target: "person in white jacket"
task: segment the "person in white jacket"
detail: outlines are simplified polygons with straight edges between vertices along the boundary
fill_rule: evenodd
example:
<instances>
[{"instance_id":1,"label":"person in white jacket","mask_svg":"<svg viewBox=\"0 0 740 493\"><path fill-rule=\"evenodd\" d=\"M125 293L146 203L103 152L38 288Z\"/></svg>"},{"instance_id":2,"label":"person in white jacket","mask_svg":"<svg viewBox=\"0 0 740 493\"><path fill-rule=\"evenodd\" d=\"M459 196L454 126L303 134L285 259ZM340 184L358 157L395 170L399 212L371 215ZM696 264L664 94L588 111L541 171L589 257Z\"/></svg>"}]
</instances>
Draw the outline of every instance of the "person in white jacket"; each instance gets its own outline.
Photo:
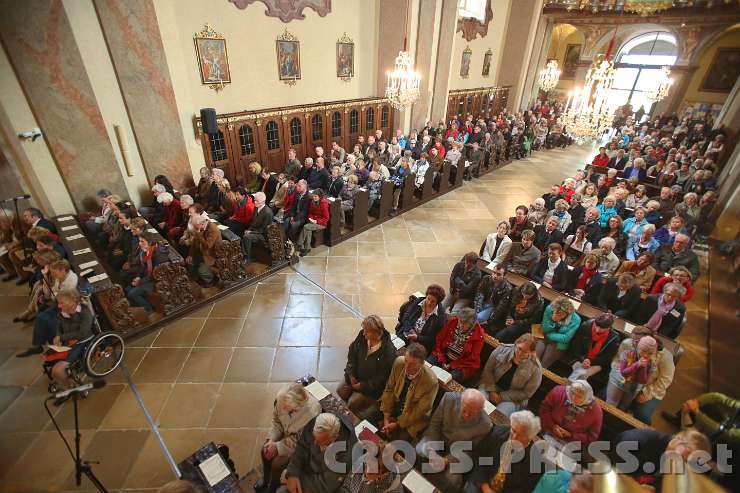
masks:
<instances>
[{"instance_id":1,"label":"person in white jacket","mask_svg":"<svg viewBox=\"0 0 740 493\"><path fill-rule=\"evenodd\" d=\"M425 178L426 172L430 165L427 159L428 157L426 153L422 153L421 158L412 165L411 170L412 173L415 173L415 186L417 189L421 189L423 185Z\"/></svg>"},{"instance_id":2,"label":"person in white jacket","mask_svg":"<svg viewBox=\"0 0 740 493\"><path fill-rule=\"evenodd\" d=\"M496 265L503 264L507 259L512 245L512 241L508 235L510 227L508 221L501 221L497 227L497 231L490 233L487 237L480 254L481 258L486 261Z\"/></svg>"}]
</instances>

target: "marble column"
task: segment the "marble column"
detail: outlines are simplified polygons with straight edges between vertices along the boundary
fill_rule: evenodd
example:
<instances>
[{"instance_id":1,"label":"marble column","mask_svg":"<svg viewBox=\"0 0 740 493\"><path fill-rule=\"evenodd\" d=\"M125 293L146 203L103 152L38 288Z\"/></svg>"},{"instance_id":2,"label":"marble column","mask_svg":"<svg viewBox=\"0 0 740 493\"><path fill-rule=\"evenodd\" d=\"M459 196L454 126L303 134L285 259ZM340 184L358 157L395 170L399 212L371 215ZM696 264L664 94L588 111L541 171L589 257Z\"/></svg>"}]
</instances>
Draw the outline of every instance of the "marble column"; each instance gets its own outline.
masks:
<instances>
[{"instance_id":1,"label":"marble column","mask_svg":"<svg viewBox=\"0 0 740 493\"><path fill-rule=\"evenodd\" d=\"M434 81L433 92L433 97L431 109L431 119L435 121L446 118L449 89L449 76L453 61L453 49L457 26L457 3L444 1L442 7L439 29L439 39L436 58L436 76Z\"/></svg>"},{"instance_id":2,"label":"marble column","mask_svg":"<svg viewBox=\"0 0 740 493\"><path fill-rule=\"evenodd\" d=\"M177 189L182 190L194 185L182 129L155 11L152 0L94 0L94 2L123 96L145 170L150 183L158 174L166 175Z\"/></svg>"},{"instance_id":3,"label":"marble column","mask_svg":"<svg viewBox=\"0 0 740 493\"><path fill-rule=\"evenodd\" d=\"M436 72L436 65L434 61L436 44L434 39L439 29L437 12L442 0L419 0L418 27L414 53L416 69L421 74L420 96L411 109L411 128L422 128L429 115L433 97L434 83Z\"/></svg>"},{"instance_id":4,"label":"marble column","mask_svg":"<svg viewBox=\"0 0 740 493\"><path fill-rule=\"evenodd\" d=\"M387 81L386 71L393 71L395 60L403 46L406 27L407 3L394 0L379 0L378 31L377 96L384 97ZM394 116L393 128L398 128L403 120L405 112L395 111Z\"/></svg>"},{"instance_id":5,"label":"marble column","mask_svg":"<svg viewBox=\"0 0 740 493\"><path fill-rule=\"evenodd\" d=\"M519 109L524 110L529 109L539 93L539 74L545 65L552 38L552 33L554 22L550 18L540 17L535 38L530 60L524 88Z\"/></svg>"},{"instance_id":6,"label":"marble column","mask_svg":"<svg viewBox=\"0 0 740 493\"><path fill-rule=\"evenodd\" d=\"M80 54L61 0L26 0L22 2L10 0L0 0L0 37L30 106L43 132L45 141L78 211L95 208L95 191L101 188L107 188L123 197L127 196L126 187Z\"/></svg>"}]
</instances>

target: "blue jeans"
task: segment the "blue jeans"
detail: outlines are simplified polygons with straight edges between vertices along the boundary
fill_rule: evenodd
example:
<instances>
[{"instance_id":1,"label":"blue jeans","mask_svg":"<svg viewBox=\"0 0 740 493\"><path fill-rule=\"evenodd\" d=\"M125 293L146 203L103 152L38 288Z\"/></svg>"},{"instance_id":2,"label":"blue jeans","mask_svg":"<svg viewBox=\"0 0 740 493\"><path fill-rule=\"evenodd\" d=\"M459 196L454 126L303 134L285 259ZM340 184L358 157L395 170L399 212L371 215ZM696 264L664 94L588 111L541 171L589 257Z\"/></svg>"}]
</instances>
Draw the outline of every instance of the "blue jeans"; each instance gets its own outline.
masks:
<instances>
[{"instance_id":1,"label":"blue jeans","mask_svg":"<svg viewBox=\"0 0 740 493\"><path fill-rule=\"evenodd\" d=\"M481 323L487 322L493 310L493 306L489 305L485 305L477 314L477 320L480 324Z\"/></svg>"},{"instance_id":2,"label":"blue jeans","mask_svg":"<svg viewBox=\"0 0 740 493\"><path fill-rule=\"evenodd\" d=\"M632 408L634 416L641 421L647 425L651 425L652 417L657 407L662 400L654 398L640 404L637 400L633 401Z\"/></svg>"},{"instance_id":3,"label":"blue jeans","mask_svg":"<svg viewBox=\"0 0 740 493\"><path fill-rule=\"evenodd\" d=\"M132 304L138 307L143 307L148 312L154 311L154 308L147 298L147 294L148 294L154 291L155 286L154 282L145 281L135 287L131 286L125 287L126 294Z\"/></svg>"},{"instance_id":4,"label":"blue jeans","mask_svg":"<svg viewBox=\"0 0 740 493\"><path fill-rule=\"evenodd\" d=\"M38 313L35 322L33 330L32 341L32 346L41 346L44 344L51 344L57 333L59 311L58 306L54 305Z\"/></svg>"}]
</instances>

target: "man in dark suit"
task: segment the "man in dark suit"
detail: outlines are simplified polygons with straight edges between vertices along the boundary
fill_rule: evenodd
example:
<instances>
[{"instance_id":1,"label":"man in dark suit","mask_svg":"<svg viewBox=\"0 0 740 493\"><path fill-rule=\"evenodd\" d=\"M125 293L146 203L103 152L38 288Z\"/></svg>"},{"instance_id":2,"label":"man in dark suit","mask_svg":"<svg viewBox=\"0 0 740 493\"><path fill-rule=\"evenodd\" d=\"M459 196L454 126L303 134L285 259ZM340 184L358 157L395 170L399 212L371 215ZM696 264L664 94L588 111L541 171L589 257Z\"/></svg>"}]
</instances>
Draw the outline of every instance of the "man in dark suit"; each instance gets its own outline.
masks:
<instances>
[{"instance_id":1,"label":"man in dark suit","mask_svg":"<svg viewBox=\"0 0 740 493\"><path fill-rule=\"evenodd\" d=\"M624 149L619 149L616 155L611 158L608 163L608 168L614 168L620 171L624 169L629 159L625 154Z\"/></svg>"},{"instance_id":2,"label":"man in dark suit","mask_svg":"<svg viewBox=\"0 0 740 493\"><path fill-rule=\"evenodd\" d=\"M266 195L262 192L258 192L254 194L255 207L255 211L251 221L241 240L242 249L244 254L245 261L250 262L254 260L251 257L251 252L252 244L259 242L267 244L267 227L272 223L273 217L273 213L271 208L266 206Z\"/></svg>"},{"instance_id":3,"label":"man in dark suit","mask_svg":"<svg viewBox=\"0 0 740 493\"><path fill-rule=\"evenodd\" d=\"M544 225L537 225L534 230L535 234L534 245L541 251L547 251L548 246L553 243L562 243L563 241L562 231L561 233L558 228L559 219L554 216L550 216Z\"/></svg>"},{"instance_id":4,"label":"man in dark suit","mask_svg":"<svg viewBox=\"0 0 740 493\"><path fill-rule=\"evenodd\" d=\"M317 157L314 166L309 173L307 180L309 190L321 189L326 192L328 189L328 185L330 178L329 172L325 167L325 161L323 157Z\"/></svg>"},{"instance_id":5,"label":"man in dark suit","mask_svg":"<svg viewBox=\"0 0 740 493\"><path fill-rule=\"evenodd\" d=\"M309 204L311 199L308 193L308 186L306 180L299 180L296 186L297 194L296 198L292 205L290 210L285 212L284 219L284 229L286 238L295 241L303 226L307 222Z\"/></svg>"},{"instance_id":6,"label":"man in dark suit","mask_svg":"<svg viewBox=\"0 0 740 493\"><path fill-rule=\"evenodd\" d=\"M54 224L50 221L44 218L43 213L38 209L33 207L25 209L22 215L25 222L31 227L39 227L44 228L48 230L52 233L56 234L57 230Z\"/></svg>"}]
</instances>

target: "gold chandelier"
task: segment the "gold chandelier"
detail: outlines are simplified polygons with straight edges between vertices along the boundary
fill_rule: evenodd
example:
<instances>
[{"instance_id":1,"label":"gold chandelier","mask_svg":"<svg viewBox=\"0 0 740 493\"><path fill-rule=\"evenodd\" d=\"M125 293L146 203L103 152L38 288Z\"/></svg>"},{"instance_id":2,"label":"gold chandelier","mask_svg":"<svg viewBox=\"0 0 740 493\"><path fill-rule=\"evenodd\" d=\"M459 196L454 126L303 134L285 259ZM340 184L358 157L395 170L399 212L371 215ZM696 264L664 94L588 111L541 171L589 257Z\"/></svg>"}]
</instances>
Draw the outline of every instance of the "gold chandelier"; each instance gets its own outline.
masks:
<instances>
[{"instance_id":1,"label":"gold chandelier","mask_svg":"<svg viewBox=\"0 0 740 493\"><path fill-rule=\"evenodd\" d=\"M405 32L403 49L399 53L395 60L395 68L392 72L387 70L387 86L385 92L385 97L394 108L402 110L412 105L420 97L420 83L421 75L413 69L413 59L407 50L407 32ZM405 30L408 30L408 18L410 7L410 1L407 1Z\"/></svg>"},{"instance_id":2,"label":"gold chandelier","mask_svg":"<svg viewBox=\"0 0 740 493\"><path fill-rule=\"evenodd\" d=\"M539 86L546 94L557 86L561 73L556 60L552 59L547 62L544 69L541 70L539 76Z\"/></svg>"},{"instance_id":3,"label":"gold chandelier","mask_svg":"<svg viewBox=\"0 0 740 493\"><path fill-rule=\"evenodd\" d=\"M657 102L663 99L668 93L674 81L670 76L671 71L669 66L662 67L659 79L656 84L645 91L645 97L654 102Z\"/></svg>"},{"instance_id":4,"label":"gold chandelier","mask_svg":"<svg viewBox=\"0 0 740 493\"><path fill-rule=\"evenodd\" d=\"M582 88L578 87L568 95L568 99L561 120L569 134L579 143L597 139L610 129L614 119L615 105L610 101L609 94L614 81L615 71L613 62L607 57L598 56L594 61L588 71Z\"/></svg>"},{"instance_id":5,"label":"gold chandelier","mask_svg":"<svg viewBox=\"0 0 740 493\"><path fill-rule=\"evenodd\" d=\"M638 14L643 17L653 15L660 11L670 9L674 4L673 0L626 0L624 6L625 11Z\"/></svg>"}]
</instances>

